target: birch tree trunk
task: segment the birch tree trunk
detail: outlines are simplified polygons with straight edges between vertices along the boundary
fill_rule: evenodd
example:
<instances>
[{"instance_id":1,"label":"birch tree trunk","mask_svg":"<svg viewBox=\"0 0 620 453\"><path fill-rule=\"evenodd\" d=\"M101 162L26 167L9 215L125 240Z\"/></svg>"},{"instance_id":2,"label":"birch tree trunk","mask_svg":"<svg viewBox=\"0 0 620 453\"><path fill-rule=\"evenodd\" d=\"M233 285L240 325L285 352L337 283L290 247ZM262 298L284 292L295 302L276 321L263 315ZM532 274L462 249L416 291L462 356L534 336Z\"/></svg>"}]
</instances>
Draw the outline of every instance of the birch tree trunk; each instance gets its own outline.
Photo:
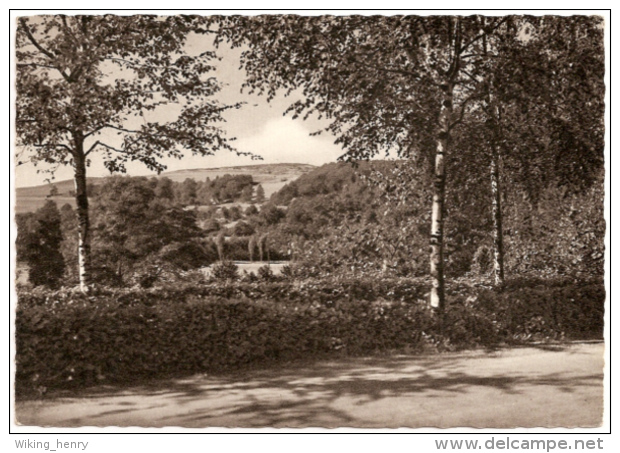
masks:
<instances>
[{"instance_id":1,"label":"birch tree trunk","mask_svg":"<svg viewBox=\"0 0 620 453\"><path fill-rule=\"evenodd\" d=\"M442 311L446 308L445 295L444 254L444 226L445 204L446 168L445 160L449 150L451 121L453 112L453 102L455 82L458 78L461 62L460 58L462 39L460 18L456 16L451 18L450 29L450 49L449 68L446 73L439 76L445 81L440 85L442 94L441 105L438 121L438 132L437 136L434 175L434 187L431 222L430 253L430 272L432 283L430 298L430 307Z\"/></svg>"},{"instance_id":2,"label":"birch tree trunk","mask_svg":"<svg viewBox=\"0 0 620 453\"><path fill-rule=\"evenodd\" d=\"M489 119L489 123L492 129L491 134L491 161L490 165L492 200L493 232L493 241L494 251L493 264L495 285L501 288L504 284L504 259L503 238L501 194L499 171L499 112L495 107L492 90L492 82L486 86L486 100ZM486 58L488 52L487 45L487 36L483 37L483 52Z\"/></svg>"},{"instance_id":3,"label":"birch tree trunk","mask_svg":"<svg viewBox=\"0 0 620 453\"><path fill-rule=\"evenodd\" d=\"M88 292L91 278L90 229L89 218L89 208L87 194L85 157L83 146L83 138L80 133L76 133L75 140L75 147L73 156L74 160L74 177L77 219L78 225L78 255L79 277L80 290L83 292Z\"/></svg>"},{"instance_id":4,"label":"birch tree trunk","mask_svg":"<svg viewBox=\"0 0 620 453\"><path fill-rule=\"evenodd\" d=\"M492 200L493 234L493 245L494 251L493 258L494 280L496 286L501 288L504 284L504 260L503 237L502 218L501 193L499 167L499 157L500 153L499 146L499 113L496 108L490 86L487 86L486 100L489 118L489 124L491 128L491 157L490 168Z\"/></svg>"},{"instance_id":5,"label":"birch tree trunk","mask_svg":"<svg viewBox=\"0 0 620 453\"><path fill-rule=\"evenodd\" d=\"M494 230L493 234L494 254L494 260L493 264L495 285L501 288L504 284L504 258L503 237L502 218L501 195L498 163L499 153L498 146L495 141L492 145L492 154L490 167L491 173L492 204L493 226Z\"/></svg>"},{"instance_id":6,"label":"birch tree trunk","mask_svg":"<svg viewBox=\"0 0 620 453\"><path fill-rule=\"evenodd\" d=\"M430 272L432 283L430 302L431 307L441 310L445 308L444 250L444 239L443 232L444 228L445 192L446 175L445 170L445 159L449 144L449 134L450 120L452 113L453 84L451 82L442 86L443 96L439 119L439 131L436 146L436 150L434 174L434 190L432 206L430 245Z\"/></svg>"},{"instance_id":7,"label":"birch tree trunk","mask_svg":"<svg viewBox=\"0 0 620 453\"><path fill-rule=\"evenodd\" d=\"M248 243L249 258L250 262L253 262L254 260L254 251L256 247L256 241L255 236L251 236Z\"/></svg>"}]
</instances>

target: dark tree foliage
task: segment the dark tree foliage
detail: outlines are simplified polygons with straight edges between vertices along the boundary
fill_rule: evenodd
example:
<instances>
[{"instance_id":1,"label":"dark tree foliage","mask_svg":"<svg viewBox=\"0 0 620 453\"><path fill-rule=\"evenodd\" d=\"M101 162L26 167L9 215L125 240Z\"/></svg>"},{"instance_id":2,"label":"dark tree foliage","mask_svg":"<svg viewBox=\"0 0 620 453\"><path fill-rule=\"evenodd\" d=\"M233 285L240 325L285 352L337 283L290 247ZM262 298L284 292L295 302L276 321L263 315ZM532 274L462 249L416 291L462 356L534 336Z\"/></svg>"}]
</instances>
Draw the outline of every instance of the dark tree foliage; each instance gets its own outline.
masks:
<instances>
[{"instance_id":1,"label":"dark tree foliage","mask_svg":"<svg viewBox=\"0 0 620 453\"><path fill-rule=\"evenodd\" d=\"M193 201L205 205L213 203L225 203L239 201L251 201L253 179L251 175L231 175L227 174L212 180L207 179L205 182L196 182L192 179L196 185L193 188ZM183 204L189 204L187 199L183 198L179 201Z\"/></svg>"},{"instance_id":2,"label":"dark tree foliage","mask_svg":"<svg viewBox=\"0 0 620 453\"><path fill-rule=\"evenodd\" d=\"M263 187L261 186L263 185L258 185L256 191L256 202L260 204L264 202L265 202L265 192Z\"/></svg>"},{"instance_id":3,"label":"dark tree foliage","mask_svg":"<svg viewBox=\"0 0 620 453\"><path fill-rule=\"evenodd\" d=\"M102 279L104 275L113 276L117 284L124 284L125 277L131 275L141 261L149 257L155 257L163 248L172 244L187 244L202 235L202 231L198 228L194 212L171 206L157 198L154 190L145 178L114 177L108 179L101 185L101 189L93 204L94 230L93 244L96 267ZM163 257L170 256L170 247ZM201 254L196 251L195 258Z\"/></svg>"},{"instance_id":4,"label":"dark tree foliage","mask_svg":"<svg viewBox=\"0 0 620 453\"><path fill-rule=\"evenodd\" d=\"M286 212L271 203L267 203L269 204L264 205L261 210L259 215L263 222L267 225L274 225L278 223L282 219L286 216Z\"/></svg>"},{"instance_id":5,"label":"dark tree foliage","mask_svg":"<svg viewBox=\"0 0 620 453\"><path fill-rule=\"evenodd\" d=\"M61 285L65 267L65 263L61 249L62 238L61 225L61 214L55 202L47 200L43 207L39 208L35 213L18 215L16 219L18 228L18 234L16 242L17 254L17 259L26 262L29 268L29 282L35 286L46 286L54 289Z\"/></svg>"},{"instance_id":6,"label":"dark tree foliage","mask_svg":"<svg viewBox=\"0 0 620 453\"><path fill-rule=\"evenodd\" d=\"M254 228L249 224L247 222L241 221L235 225L234 230L234 235L239 236L252 236L255 232Z\"/></svg>"},{"instance_id":7,"label":"dark tree foliage","mask_svg":"<svg viewBox=\"0 0 620 453\"><path fill-rule=\"evenodd\" d=\"M244 213L246 217L252 216L258 214L259 211L258 210L256 206L257 205L251 204L253 205L248 206L245 211Z\"/></svg>"}]
</instances>

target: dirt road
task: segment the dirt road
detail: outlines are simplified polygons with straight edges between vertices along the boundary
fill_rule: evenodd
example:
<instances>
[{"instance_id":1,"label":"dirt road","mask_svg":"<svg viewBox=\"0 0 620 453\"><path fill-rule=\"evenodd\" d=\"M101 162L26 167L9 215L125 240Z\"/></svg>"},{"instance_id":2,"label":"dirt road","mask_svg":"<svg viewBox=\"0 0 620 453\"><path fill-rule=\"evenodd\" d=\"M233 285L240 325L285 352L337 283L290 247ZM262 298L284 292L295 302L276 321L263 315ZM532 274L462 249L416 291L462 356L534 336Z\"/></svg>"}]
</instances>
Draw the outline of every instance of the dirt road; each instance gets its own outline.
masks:
<instances>
[{"instance_id":1,"label":"dirt road","mask_svg":"<svg viewBox=\"0 0 620 453\"><path fill-rule=\"evenodd\" d=\"M70 427L82 426L201 427L469 427L491 428L532 427L592 427L602 424L604 344L576 344L566 346L519 348L491 352L479 351L428 356L395 356L379 358L351 358L261 370L253 370L226 376L195 376L191 378L160 381L148 385L128 388L101 387L70 396L58 396L39 401L23 401L16 404L16 420L23 425Z\"/></svg>"}]
</instances>

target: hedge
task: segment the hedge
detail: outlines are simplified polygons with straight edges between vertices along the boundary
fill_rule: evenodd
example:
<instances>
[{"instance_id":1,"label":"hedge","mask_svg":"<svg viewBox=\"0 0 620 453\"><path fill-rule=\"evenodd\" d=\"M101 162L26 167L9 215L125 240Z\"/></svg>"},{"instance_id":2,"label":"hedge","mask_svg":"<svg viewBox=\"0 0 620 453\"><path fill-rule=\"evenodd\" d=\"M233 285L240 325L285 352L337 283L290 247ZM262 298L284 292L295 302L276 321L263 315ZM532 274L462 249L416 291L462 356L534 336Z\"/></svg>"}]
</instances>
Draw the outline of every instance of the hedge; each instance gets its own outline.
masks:
<instances>
[{"instance_id":1,"label":"hedge","mask_svg":"<svg viewBox=\"0 0 620 453\"><path fill-rule=\"evenodd\" d=\"M22 394L47 388L90 385L100 382L119 382L166 375L223 370L260 363L337 354L363 354L406 349L410 351L457 349L478 346L494 346L504 342L570 338L601 338L605 292L600 282L574 286L562 285L550 287L510 287L502 293L482 288L469 288L470 294L451 294L447 312L440 316L433 313L420 298L412 297L410 301L345 297L338 286L335 296L310 299L275 297L268 299L206 294L213 286L177 289L105 291L90 295L67 292L34 292L21 294L16 315L16 393ZM266 288L282 290L282 286L261 286L263 294ZM343 285L357 295L359 288ZM230 290L229 286L218 287L223 292ZM332 293L325 288L317 294ZM423 288L413 290L417 295Z\"/></svg>"},{"instance_id":2,"label":"hedge","mask_svg":"<svg viewBox=\"0 0 620 453\"><path fill-rule=\"evenodd\" d=\"M99 288L87 296L79 292L68 290L52 292L48 290L37 288L31 291L22 291L19 299L21 305L40 305L55 301L61 304L69 302L91 304L96 303L102 298L116 298L122 301L144 299L171 301L183 300L189 296L212 296L230 299L250 299L255 300L264 299L291 302L304 302L308 301L327 302L339 300L359 301L360 300L371 301L382 299L393 301L423 301L430 285L423 279L387 278L379 279L329 278L296 280L272 277L265 279L244 279L240 281L224 278L205 283L201 282L179 283L158 288L146 289Z\"/></svg>"}]
</instances>

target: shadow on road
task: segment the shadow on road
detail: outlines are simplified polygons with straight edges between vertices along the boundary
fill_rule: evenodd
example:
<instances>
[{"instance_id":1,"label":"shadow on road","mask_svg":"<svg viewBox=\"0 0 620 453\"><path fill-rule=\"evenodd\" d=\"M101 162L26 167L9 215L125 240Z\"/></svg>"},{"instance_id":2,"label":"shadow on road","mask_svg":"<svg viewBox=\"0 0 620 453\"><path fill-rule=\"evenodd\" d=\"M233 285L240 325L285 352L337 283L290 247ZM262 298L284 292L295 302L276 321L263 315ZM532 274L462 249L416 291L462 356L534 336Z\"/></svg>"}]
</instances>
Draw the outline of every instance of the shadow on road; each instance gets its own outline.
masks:
<instances>
[{"instance_id":1,"label":"shadow on road","mask_svg":"<svg viewBox=\"0 0 620 453\"><path fill-rule=\"evenodd\" d=\"M593 356L590 349L559 347L553 348L511 350L508 357L503 351L435 355L426 357L396 356L377 358L348 358L337 361L322 361L314 363L290 364L284 367L248 371L222 376L198 375L182 379L167 379L131 387L102 387L45 400L45 405L67 406L67 417L59 425L69 426L109 424L136 425L149 426L130 420L150 420L153 426L237 426L254 427L277 426L363 426L368 424L369 416L419 410L425 404L449 410L465 410L470 405L478 405L483 412L502 401L508 404L522 404L531 399L532 410L541 410L533 405L534 400L552 396L562 404L575 404L588 394L599 395L593 403L595 413L602 400L603 366L591 366L603 361ZM71 404L88 405L87 415L69 416ZM579 365L565 365L567 357ZM500 405L494 410L504 410Z\"/></svg>"}]
</instances>

